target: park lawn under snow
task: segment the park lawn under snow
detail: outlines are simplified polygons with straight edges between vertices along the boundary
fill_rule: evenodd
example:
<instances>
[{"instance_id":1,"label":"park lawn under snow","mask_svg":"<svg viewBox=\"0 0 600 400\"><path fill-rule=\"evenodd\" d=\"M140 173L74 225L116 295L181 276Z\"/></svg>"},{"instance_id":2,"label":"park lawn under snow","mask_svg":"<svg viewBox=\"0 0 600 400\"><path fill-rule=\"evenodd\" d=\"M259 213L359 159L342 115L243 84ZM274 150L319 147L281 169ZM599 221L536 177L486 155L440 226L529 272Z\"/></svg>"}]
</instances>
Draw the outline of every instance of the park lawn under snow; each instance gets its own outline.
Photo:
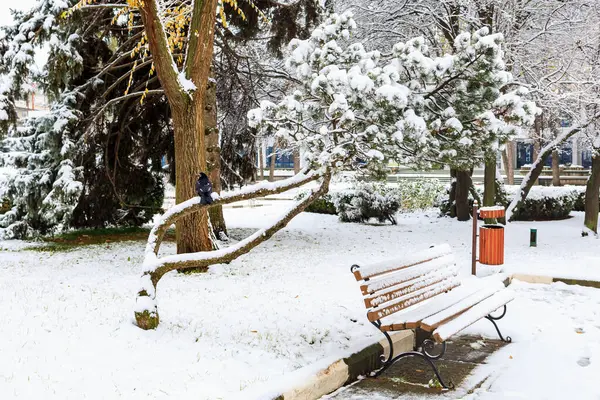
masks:
<instances>
[{"instance_id":1,"label":"park lawn under snow","mask_svg":"<svg viewBox=\"0 0 600 400\"><path fill-rule=\"evenodd\" d=\"M338 223L337 217L303 213L266 243L228 265L213 266L208 274L192 275L169 274L160 281L157 296L161 322L157 331L142 331L133 325L133 306L143 258L144 243L130 242L83 247L69 252L52 253L21 250L24 242L0 242L0 311L4 319L0 327L0 394L2 399L21 398L68 399L143 398L186 399L253 398L254 394L275 391L315 369L315 364L324 365L382 338L380 333L367 322L360 293L349 268L354 263L366 263L427 248L430 244L448 242L455 248L463 273L469 274L470 224L437 218L436 212L400 215L397 226ZM580 237L582 215L574 212L575 218L557 222L511 224L507 230L506 270L512 272L598 278L600 240ZM234 235L247 235L273 221L290 203L280 199L255 208L226 208L226 219ZM528 248L529 227L538 228L539 247ZM515 331L535 335L512 323L506 331L516 337ZM517 292L529 300L524 304L536 304L526 288ZM494 333L479 322L471 330ZM160 253L174 252L173 245L166 243ZM532 306L531 313L541 312Z\"/></svg>"}]
</instances>

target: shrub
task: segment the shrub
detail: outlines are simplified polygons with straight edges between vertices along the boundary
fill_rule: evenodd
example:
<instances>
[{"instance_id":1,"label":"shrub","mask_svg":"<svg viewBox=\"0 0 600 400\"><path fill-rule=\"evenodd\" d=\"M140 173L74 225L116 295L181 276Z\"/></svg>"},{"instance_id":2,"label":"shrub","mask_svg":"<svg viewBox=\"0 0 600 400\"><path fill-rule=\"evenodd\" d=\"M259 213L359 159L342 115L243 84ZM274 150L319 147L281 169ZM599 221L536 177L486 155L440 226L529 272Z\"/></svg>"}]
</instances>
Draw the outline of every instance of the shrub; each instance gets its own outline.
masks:
<instances>
[{"instance_id":1,"label":"shrub","mask_svg":"<svg viewBox=\"0 0 600 400\"><path fill-rule=\"evenodd\" d=\"M335 204L339 217L342 222L368 222L371 218L375 218L381 223L389 221L393 224L397 224L394 216L398 211L400 207L400 196L392 189L387 188L385 184L363 183L359 183L355 188L342 191L334 194Z\"/></svg>"},{"instance_id":2,"label":"shrub","mask_svg":"<svg viewBox=\"0 0 600 400\"><path fill-rule=\"evenodd\" d=\"M402 211L410 212L430 208L434 206L438 197L444 192L444 186L438 179L428 179L423 178L415 180L399 180L396 190L401 200L401 205L400 207Z\"/></svg>"},{"instance_id":3,"label":"shrub","mask_svg":"<svg viewBox=\"0 0 600 400\"><path fill-rule=\"evenodd\" d=\"M308 212L323 214L336 215L337 213L336 208L331 195L330 194L326 194L309 205L304 211Z\"/></svg>"},{"instance_id":4,"label":"shrub","mask_svg":"<svg viewBox=\"0 0 600 400\"><path fill-rule=\"evenodd\" d=\"M585 205L586 187L584 186L578 186L573 188L574 191L576 191L576 197L573 209L573 211L579 211L584 212L585 210Z\"/></svg>"}]
</instances>

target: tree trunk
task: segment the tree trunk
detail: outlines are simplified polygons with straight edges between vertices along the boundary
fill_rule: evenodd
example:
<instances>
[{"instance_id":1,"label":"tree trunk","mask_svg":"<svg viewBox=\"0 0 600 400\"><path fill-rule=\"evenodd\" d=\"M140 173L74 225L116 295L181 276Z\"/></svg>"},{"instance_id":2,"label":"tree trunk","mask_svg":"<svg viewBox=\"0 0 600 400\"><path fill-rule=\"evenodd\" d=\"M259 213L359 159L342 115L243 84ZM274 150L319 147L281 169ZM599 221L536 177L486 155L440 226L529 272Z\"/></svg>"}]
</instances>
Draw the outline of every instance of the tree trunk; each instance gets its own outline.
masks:
<instances>
[{"instance_id":1,"label":"tree trunk","mask_svg":"<svg viewBox=\"0 0 600 400\"><path fill-rule=\"evenodd\" d=\"M557 149L552 150L552 185L555 186L561 186L560 177L560 158L559 153Z\"/></svg>"},{"instance_id":2,"label":"tree trunk","mask_svg":"<svg viewBox=\"0 0 600 400\"><path fill-rule=\"evenodd\" d=\"M496 189L496 163L495 159L489 158L485 161L484 180L484 187L483 206L487 207L495 205ZM495 223L495 219L486 219L484 223Z\"/></svg>"},{"instance_id":3,"label":"tree trunk","mask_svg":"<svg viewBox=\"0 0 600 400\"><path fill-rule=\"evenodd\" d=\"M585 198L585 211L584 224L586 228L598 234L598 220L600 209L600 155L592 157L592 166L591 175L587 183Z\"/></svg>"},{"instance_id":4,"label":"tree trunk","mask_svg":"<svg viewBox=\"0 0 600 400\"><path fill-rule=\"evenodd\" d=\"M275 170L276 156L277 144L277 140L275 139L273 143L272 149L270 157L269 181L269 182L273 182L275 179Z\"/></svg>"},{"instance_id":5,"label":"tree trunk","mask_svg":"<svg viewBox=\"0 0 600 400\"><path fill-rule=\"evenodd\" d=\"M219 133L217 125L216 83L214 79L214 73L211 69L210 77L206 89L204 111L204 115L207 167L209 178L212 183L213 191L220 194L222 189L221 180L221 159L219 137ZM218 205L209 209L208 213L215 237L221 240L227 240L227 231L222 206Z\"/></svg>"},{"instance_id":6,"label":"tree trunk","mask_svg":"<svg viewBox=\"0 0 600 400\"><path fill-rule=\"evenodd\" d=\"M264 176L265 163L263 151L263 147L262 142L261 142L259 154L260 174L260 180L264 180L265 174Z\"/></svg>"},{"instance_id":7,"label":"tree trunk","mask_svg":"<svg viewBox=\"0 0 600 400\"><path fill-rule=\"evenodd\" d=\"M496 164L495 160L490 159L485 161L484 180L484 187L483 206L494 206L495 201L496 187Z\"/></svg>"},{"instance_id":8,"label":"tree trunk","mask_svg":"<svg viewBox=\"0 0 600 400\"><path fill-rule=\"evenodd\" d=\"M204 98L212 61L216 14L217 0L207 0L192 2L191 17L189 30L195 34L189 35L184 62L183 72L178 69L170 49L159 5L155 0L146 0L139 3L141 17L146 34L148 44L159 80L170 105L174 129L176 176L176 204L180 203L196 196L195 185L197 174L206 170L204 119ZM209 236L207 210L202 210L195 214L186 216L177 222L177 253L186 253L206 251L212 250L212 242Z\"/></svg>"},{"instance_id":9,"label":"tree trunk","mask_svg":"<svg viewBox=\"0 0 600 400\"><path fill-rule=\"evenodd\" d=\"M203 115L190 107L183 110L172 108L175 136L176 182L176 204L180 203L196 196L195 189L195 182L199 173L206 170L206 164L203 128ZM178 254L213 250L213 246L209 236L207 213L205 209L195 214L189 215L176 223L177 250Z\"/></svg>"},{"instance_id":10,"label":"tree trunk","mask_svg":"<svg viewBox=\"0 0 600 400\"><path fill-rule=\"evenodd\" d=\"M514 176L515 172L514 167L514 142L508 141L502 155L505 171L507 178L507 183L510 185L514 185Z\"/></svg>"},{"instance_id":11,"label":"tree trunk","mask_svg":"<svg viewBox=\"0 0 600 400\"><path fill-rule=\"evenodd\" d=\"M293 159L294 173L295 175L299 173L300 171L300 159L299 150L297 149L295 149L293 153Z\"/></svg>"},{"instance_id":12,"label":"tree trunk","mask_svg":"<svg viewBox=\"0 0 600 400\"><path fill-rule=\"evenodd\" d=\"M472 183L471 175L470 171L456 170L456 216L459 221L470 221L470 214L468 198L469 191Z\"/></svg>"},{"instance_id":13,"label":"tree trunk","mask_svg":"<svg viewBox=\"0 0 600 400\"><path fill-rule=\"evenodd\" d=\"M450 207L449 214L451 218L455 218L457 214L456 213L456 199L457 177L457 170L453 168L450 169L451 180L451 184L450 188L449 199Z\"/></svg>"}]
</instances>

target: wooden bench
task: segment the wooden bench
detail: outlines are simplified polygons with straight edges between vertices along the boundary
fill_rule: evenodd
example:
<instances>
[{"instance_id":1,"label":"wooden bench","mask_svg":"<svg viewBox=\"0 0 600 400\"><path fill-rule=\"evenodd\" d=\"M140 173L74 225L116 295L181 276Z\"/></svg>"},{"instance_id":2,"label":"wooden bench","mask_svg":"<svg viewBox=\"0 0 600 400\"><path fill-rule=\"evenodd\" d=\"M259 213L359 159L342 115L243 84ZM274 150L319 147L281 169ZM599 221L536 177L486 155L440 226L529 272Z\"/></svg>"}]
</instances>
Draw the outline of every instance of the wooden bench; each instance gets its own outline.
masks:
<instances>
[{"instance_id":1,"label":"wooden bench","mask_svg":"<svg viewBox=\"0 0 600 400\"><path fill-rule=\"evenodd\" d=\"M503 337L495 321L503 318L506 313L506 306L514 297L512 290L506 289L502 281L473 278L463 284L457 276L458 272L451 246L443 244L409 256L363 266L353 265L351 270L360 286L367 312L367 319L384 334L390 346L389 357L382 356L383 367L374 375L378 375L399 359L410 356L416 356L424 359L432 368L441 385L446 389L454 385L447 386L442 379L433 361L442 357L446 349L446 340L477 321L484 318L492 322L501 340L510 343L511 337ZM393 344L389 332L398 331L407 329L416 330L416 343L414 351L407 352L394 356ZM431 352L436 344L441 344L441 350L436 356ZM503 307L502 314L495 317L490 314Z\"/></svg>"}]
</instances>

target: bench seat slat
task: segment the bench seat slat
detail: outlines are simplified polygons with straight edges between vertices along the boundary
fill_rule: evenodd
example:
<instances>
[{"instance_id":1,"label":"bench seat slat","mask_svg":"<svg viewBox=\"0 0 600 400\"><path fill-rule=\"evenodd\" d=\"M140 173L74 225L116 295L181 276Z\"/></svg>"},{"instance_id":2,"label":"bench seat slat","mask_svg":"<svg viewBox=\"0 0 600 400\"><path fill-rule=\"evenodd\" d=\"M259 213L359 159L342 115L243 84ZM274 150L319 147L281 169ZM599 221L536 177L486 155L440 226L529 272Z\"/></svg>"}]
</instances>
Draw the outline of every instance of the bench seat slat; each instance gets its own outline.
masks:
<instances>
[{"instance_id":1,"label":"bench seat slat","mask_svg":"<svg viewBox=\"0 0 600 400\"><path fill-rule=\"evenodd\" d=\"M514 299L514 292L509 289L505 289L498 292L472 307L455 318L437 328L433 333L433 337L436 342L441 343L445 341L450 337L466 328Z\"/></svg>"},{"instance_id":2,"label":"bench seat slat","mask_svg":"<svg viewBox=\"0 0 600 400\"><path fill-rule=\"evenodd\" d=\"M447 293L439 295L427 301L426 303L387 317L382 320L382 330L393 330L414 329L419 327L422 320L443 310L450 307L483 288L479 285L473 284L466 284L454 289Z\"/></svg>"},{"instance_id":3,"label":"bench seat slat","mask_svg":"<svg viewBox=\"0 0 600 400\"><path fill-rule=\"evenodd\" d=\"M447 244L442 244L417 253L406 256L362 266L354 273L357 280L369 279L376 276L402 269L441 257L452 252L451 247Z\"/></svg>"},{"instance_id":4,"label":"bench seat slat","mask_svg":"<svg viewBox=\"0 0 600 400\"><path fill-rule=\"evenodd\" d=\"M449 254L423 263L419 265L407 268L383 275L370 280L361 286L361 290L364 295L372 294L377 291L382 290L401 283L417 278L426 274L443 268L455 264L455 258L453 254Z\"/></svg>"},{"instance_id":5,"label":"bench seat slat","mask_svg":"<svg viewBox=\"0 0 600 400\"><path fill-rule=\"evenodd\" d=\"M485 286L485 287L455 304L437 313L422 320L420 324L420 328L426 331L431 332L439 326L458 316L475 305L490 297L505 287L501 282L497 281Z\"/></svg>"},{"instance_id":6,"label":"bench seat slat","mask_svg":"<svg viewBox=\"0 0 600 400\"><path fill-rule=\"evenodd\" d=\"M367 313L368 320L372 322L397 312L408 307L450 290L460 285L460 281L455 278L451 278L416 291L407 295L382 304L378 307L373 309Z\"/></svg>"},{"instance_id":7,"label":"bench seat slat","mask_svg":"<svg viewBox=\"0 0 600 400\"><path fill-rule=\"evenodd\" d=\"M420 276L419 275L414 279L404 282L399 285L393 286L383 291L379 291L375 294L367 297L364 299L366 308L370 308L406 295L421 289L451 278L457 275L458 271L456 267L452 266L432 271L424 275Z\"/></svg>"}]
</instances>

